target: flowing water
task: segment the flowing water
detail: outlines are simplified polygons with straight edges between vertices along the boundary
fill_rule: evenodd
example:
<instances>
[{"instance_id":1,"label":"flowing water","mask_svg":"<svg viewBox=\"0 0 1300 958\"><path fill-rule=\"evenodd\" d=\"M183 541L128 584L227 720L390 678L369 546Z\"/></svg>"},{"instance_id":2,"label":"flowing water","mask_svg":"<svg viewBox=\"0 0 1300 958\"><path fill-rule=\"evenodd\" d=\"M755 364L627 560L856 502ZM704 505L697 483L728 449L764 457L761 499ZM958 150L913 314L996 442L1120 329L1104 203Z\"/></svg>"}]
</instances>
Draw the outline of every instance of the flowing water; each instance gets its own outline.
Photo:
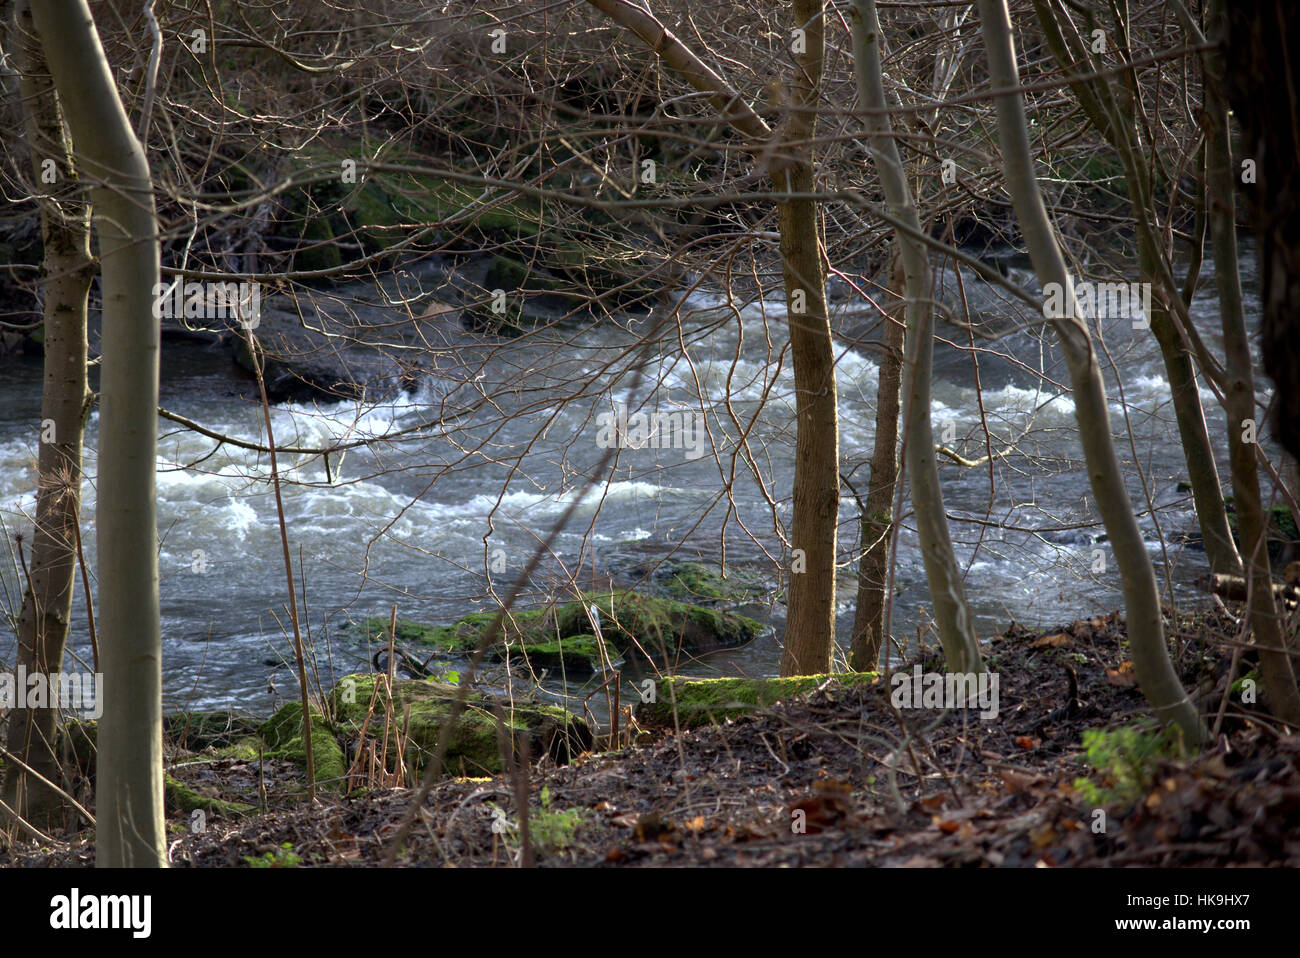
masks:
<instances>
[{"instance_id":1,"label":"flowing water","mask_svg":"<svg viewBox=\"0 0 1300 958\"><path fill-rule=\"evenodd\" d=\"M336 441L402 435L331 457L282 454L284 509L295 563L301 555L307 614L323 680L365 667L372 651L345 623L398 606L401 617L443 623L486 607L487 573L501 596L571 503L579 502L534 575L528 601L563 592L567 578L585 588L667 556L716 561L725 542L727 564L772 576L791 558L777 526L788 528L794 459L792 379L782 303L748 302L729 309L717 295L694 293L681 305L683 340L674 334L650 355L639 381L626 352L650 322L630 319L459 354L414 394L388 403L285 404L272 409L277 444L310 448ZM990 496L989 466L941 465L947 505L978 631L984 638L1017 622L1048 625L1120 607L1116 578L1091 501L1060 356L1049 332L1014 332L996 341L976 338L980 393L965 329L946 324L937 354L933 412L937 439L973 458L986 454L985 425L994 451L1016 448L994 462L995 492ZM284 608L287 590L267 457L161 423L157 478L166 709L232 707L261 713L296 693L296 680L275 660L292 658ZM1175 598L1205 564L1203 554L1159 542L1194 525L1189 498L1176 485L1185 476L1163 368L1152 335L1120 316L1103 322L1108 393L1123 460L1140 462L1128 481L1157 569L1172 568ZM164 348L162 404L216 431L255 443L266 439L253 385L227 359L192 345L168 343ZM41 364L30 358L0 368L0 514L10 543L33 514ZM837 344L842 470L862 490L873 441L877 365L869 344ZM691 432L661 432L638 449L621 449L614 473L590 483L603 456L598 415L626 409L705 413L711 442L696 447ZM898 545L892 632L914 640L929 600L910 520ZM683 670L700 674L776 674L782 607L747 609L775 628L747 648L720 653ZM856 506L847 490L842 501L840 641L846 645L852 617ZM87 432L84 541L88 564L94 569L98 413ZM973 274L961 274L969 301L979 298L986 329L1015 318ZM70 649L84 661L91 659L80 582ZM1194 303L1195 318L1214 348L1218 313L1208 292ZM17 573L5 549L0 602L17 612ZM874 314L840 304L843 328L860 327ZM0 666L13 667L14 639L0 635ZM1222 415L1206 392L1212 434L1222 434ZM1242 264L1251 304L1255 303L1254 260Z\"/></svg>"}]
</instances>

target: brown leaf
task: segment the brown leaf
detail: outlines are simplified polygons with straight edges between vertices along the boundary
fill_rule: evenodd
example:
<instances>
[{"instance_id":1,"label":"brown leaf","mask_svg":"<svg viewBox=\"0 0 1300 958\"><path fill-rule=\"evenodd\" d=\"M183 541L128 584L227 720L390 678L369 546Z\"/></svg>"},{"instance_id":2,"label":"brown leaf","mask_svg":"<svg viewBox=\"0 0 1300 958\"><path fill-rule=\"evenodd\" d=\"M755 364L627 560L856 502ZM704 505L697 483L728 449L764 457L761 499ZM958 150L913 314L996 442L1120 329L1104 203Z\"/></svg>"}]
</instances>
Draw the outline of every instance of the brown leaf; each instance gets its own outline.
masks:
<instances>
[{"instance_id":1,"label":"brown leaf","mask_svg":"<svg viewBox=\"0 0 1300 958\"><path fill-rule=\"evenodd\" d=\"M1017 746L1022 749L1028 750L1036 748L1042 744L1042 740L1036 737L1025 735L1015 737L1014 741Z\"/></svg>"},{"instance_id":2,"label":"brown leaf","mask_svg":"<svg viewBox=\"0 0 1300 958\"><path fill-rule=\"evenodd\" d=\"M1125 660L1117 669L1106 669L1106 679L1107 683L1120 688L1130 688L1138 685L1132 661Z\"/></svg>"},{"instance_id":3,"label":"brown leaf","mask_svg":"<svg viewBox=\"0 0 1300 958\"><path fill-rule=\"evenodd\" d=\"M1068 647L1073 645L1074 641L1070 636L1063 632L1060 632L1048 635L1044 635L1030 644L1029 648L1054 647Z\"/></svg>"},{"instance_id":4,"label":"brown leaf","mask_svg":"<svg viewBox=\"0 0 1300 958\"><path fill-rule=\"evenodd\" d=\"M1042 781L1041 776L1010 769L1004 768L998 770L1005 786L1009 792L1018 793L1026 790L1031 786Z\"/></svg>"}]
</instances>

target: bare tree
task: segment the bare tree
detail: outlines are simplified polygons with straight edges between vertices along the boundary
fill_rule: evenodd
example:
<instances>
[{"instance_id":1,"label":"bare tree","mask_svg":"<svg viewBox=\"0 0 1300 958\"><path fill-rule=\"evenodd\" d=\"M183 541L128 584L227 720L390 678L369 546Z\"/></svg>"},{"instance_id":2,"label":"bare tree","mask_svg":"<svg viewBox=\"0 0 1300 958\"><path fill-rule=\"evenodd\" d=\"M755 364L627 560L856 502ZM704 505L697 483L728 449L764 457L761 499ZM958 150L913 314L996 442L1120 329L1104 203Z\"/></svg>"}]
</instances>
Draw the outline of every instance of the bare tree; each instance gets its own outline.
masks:
<instances>
[{"instance_id":1,"label":"bare tree","mask_svg":"<svg viewBox=\"0 0 1300 958\"><path fill-rule=\"evenodd\" d=\"M1249 603L1253 642L1260 647L1260 672L1270 709L1291 725L1300 727L1300 696L1272 586L1271 567L1266 543L1268 524L1261 497L1257 456L1258 421L1251 351L1247 334L1238 259L1234 195L1235 180L1229 137L1226 62L1220 45L1204 51L1207 205L1224 342L1227 426L1234 500L1249 591ZM1208 11L1213 33L1221 44L1227 30L1228 7L1220 0L1210 0Z\"/></svg>"},{"instance_id":2,"label":"bare tree","mask_svg":"<svg viewBox=\"0 0 1300 958\"><path fill-rule=\"evenodd\" d=\"M159 248L152 186L147 160L122 105L86 0L53 0L33 6L35 21L76 149L78 178L92 190L102 279L103 325L98 504L101 661L104 674L104 716L98 732L97 864L106 867L166 866L163 803L161 656L155 489L156 421L159 360L159 325L153 291L159 280Z\"/></svg>"},{"instance_id":3,"label":"bare tree","mask_svg":"<svg viewBox=\"0 0 1300 958\"><path fill-rule=\"evenodd\" d=\"M21 0L15 5L12 38L24 117L24 133L31 165L33 194L39 196L44 257L44 383L42 392L36 518L28 580L23 600L18 640L19 664L31 674L50 675L61 670L69 626L76 566L76 530L81 502L82 446L87 399L87 301L93 275L89 244L90 212L79 189L60 108L36 34L29 2ZM10 717L6 747L24 764L11 763L6 770L3 795L8 806L39 828L46 828L63 809L61 795L23 767L56 784L63 778L57 751L58 703L48 707L16 709Z\"/></svg>"},{"instance_id":4,"label":"bare tree","mask_svg":"<svg viewBox=\"0 0 1300 958\"><path fill-rule=\"evenodd\" d=\"M928 251L916 235L921 232L920 220L889 120L882 76L881 29L873 0L856 0L853 10L853 48L859 101L863 109L873 158L891 212L907 229L896 230L895 238L905 273L907 330L903 390L904 453L918 532L937 628L949 669L960 673L980 670L981 657L949 531L939 475L930 410L934 333L934 308Z\"/></svg>"},{"instance_id":5,"label":"bare tree","mask_svg":"<svg viewBox=\"0 0 1300 958\"><path fill-rule=\"evenodd\" d=\"M1049 307L1047 318L1056 332L1069 367L1080 435L1096 506L1106 526L1122 581L1128 632L1136 674L1143 692L1161 722L1179 727L1188 743L1201 743L1205 734L1203 725L1174 672L1165 640L1155 576L1134 512L1111 435L1105 391L1086 321L1081 317L1072 282L1044 206L1034 170L1008 9L1005 0L979 0L978 8L996 104L1001 153L1006 182L1034 268L1045 291L1051 287L1060 292L1057 310Z\"/></svg>"},{"instance_id":6,"label":"bare tree","mask_svg":"<svg viewBox=\"0 0 1300 958\"><path fill-rule=\"evenodd\" d=\"M835 631L835 562L839 496L838 421L832 342L827 308L810 141L815 131L822 68L825 25L820 1L792 0L793 28L797 37L794 71L784 123L774 134L745 101L645 9L624 0L590 0L592 5L635 34L716 106L724 118L749 140L751 149L764 154L778 201L782 261L794 367L798 424L792 534L793 564L781 674L814 674L829 670Z\"/></svg>"}]
</instances>

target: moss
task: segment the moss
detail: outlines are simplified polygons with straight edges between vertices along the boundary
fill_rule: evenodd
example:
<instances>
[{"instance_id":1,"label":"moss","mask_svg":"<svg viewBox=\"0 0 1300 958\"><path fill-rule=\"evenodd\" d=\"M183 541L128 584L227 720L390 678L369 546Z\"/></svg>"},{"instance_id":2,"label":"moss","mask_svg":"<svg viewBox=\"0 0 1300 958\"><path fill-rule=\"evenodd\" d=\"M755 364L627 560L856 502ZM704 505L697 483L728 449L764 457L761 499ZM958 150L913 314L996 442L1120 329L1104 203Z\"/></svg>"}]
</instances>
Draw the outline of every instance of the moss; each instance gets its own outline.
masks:
<instances>
[{"instance_id":1,"label":"moss","mask_svg":"<svg viewBox=\"0 0 1300 958\"><path fill-rule=\"evenodd\" d=\"M666 677L658 681L654 702L637 705L637 719L645 724L669 726L673 725L673 703L675 699L679 721L683 727L695 727L741 716L779 701L810 692L829 679L842 688L874 683L878 678L878 673L872 672L762 679L731 678L709 679L691 679L683 677Z\"/></svg>"},{"instance_id":2,"label":"moss","mask_svg":"<svg viewBox=\"0 0 1300 958\"><path fill-rule=\"evenodd\" d=\"M663 587L668 596L679 601L694 602L743 602L760 596L764 590L756 574L734 570L727 570L726 578L712 567L702 563L686 561L673 563L668 567L666 580Z\"/></svg>"},{"instance_id":3,"label":"moss","mask_svg":"<svg viewBox=\"0 0 1300 958\"><path fill-rule=\"evenodd\" d=\"M236 716L227 711L187 712L164 716L163 723L165 739L177 747L194 753L209 748L224 748L255 735L257 730L257 723L250 719Z\"/></svg>"},{"instance_id":4,"label":"moss","mask_svg":"<svg viewBox=\"0 0 1300 958\"><path fill-rule=\"evenodd\" d=\"M61 745L64 761L72 763L87 777L94 778L97 752L97 721L89 720L69 719L61 730Z\"/></svg>"},{"instance_id":5,"label":"moss","mask_svg":"<svg viewBox=\"0 0 1300 958\"><path fill-rule=\"evenodd\" d=\"M256 813L256 807L245 803L231 802L204 795L194 790L170 775L165 775L165 800L169 811L185 813L200 809L208 813L231 817L241 817Z\"/></svg>"},{"instance_id":6,"label":"moss","mask_svg":"<svg viewBox=\"0 0 1300 958\"><path fill-rule=\"evenodd\" d=\"M725 611L690 605L672 599L644 596L631 590L584 594L583 599L566 602L553 611L544 608L512 612L503 622L502 635L488 652L491 659L503 660L507 643L514 654L525 650L536 666L535 651L544 667L557 667L562 658L566 668L598 670L600 661L588 608L594 604L599 610L600 625L611 659L624 658L644 652L660 664L665 651L672 660L680 654L691 656L747 644L763 632L763 626L754 620ZM432 647L450 653L466 654L475 650L496 613L474 613L444 627L398 619L396 632L399 643ZM387 642L389 620L376 617L358 623L370 642L381 645Z\"/></svg>"},{"instance_id":7,"label":"moss","mask_svg":"<svg viewBox=\"0 0 1300 958\"><path fill-rule=\"evenodd\" d=\"M1267 533L1267 547L1270 561L1276 564L1284 564L1294 558L1297 545L1300 545L1300 531L1289 507L1285 505L1277 505L1269 509ZM1233 497L1229 496L1225 498L1227 518L1234 541L1240 546L1240 535Z\"/></svg>"},{"instance_id":8,"label":"moss","mask_svg":"<svg viewBox=\"0 0 1300 958\"><path fill-rule=\"evenodd\" d=\"M560 763L591 747L592 735L585 721L560 708L548 705L499 702L482 693L471 692L453 730L443 766L448 774L464 776L494 775L502 771L496 717L492 707L499 706L515 748L520 748L522 738L528 738L533 759L546 755ZM382 740L387 724L390 743L405 726L408 738L404 759L417 775L436 748L438 737L459 692L456 686L434 680L397 679L394 684L391 719L383 691L374 693L379 675L351 675L330 693L330 703L343 734L355 742L359 736L374 694L376 709L366 729L367 736Z\"/></svg>"},{"instance_id":9,"label":"moss","mask_svg":"<svg viewBox=\"0 0 1300 958\"><path fill-rule=\"evenodd\" d=\"M658 260L643 250L629 247L615 248L607 243L597 245L578 238L566 237L554 241L554 248L547 262L549 268L571 280L582 290L604 298L608 305L648 304L662 289L664 276L654 271Z\"/></svg>"},{"instance_id":10,"label":"moss","mask_svg":"<svg viewBox=\"0 0 1300 958\"><path fill-rule=\"evenodd\" d=\"M594 673L601 669L601 657L598 641L594 635L582 634L557 639L547 642L516 641L510 643L510 651L513 656L524 655L533 668L563 669L566 673ZM504 658L504 654L498 653L497 658Z\"/></svg>"},{"instance_id":11,"label":"moss","mask_svg":"<svg viewBox=\"0 0 1300 958\"><path fill-rule=\"evenodd\" d=\"M425 624L406 619L397 619L395 633L398 644L411 644L438 649L450 653L469 653L476 649L483 633L495 617L495 613L474 613L460 619L450 625L438 626ZM503 631L508 636L514 637L523 635L535 626L543 615L541 609L512 612L503 622ZM368 641L377 645L385 645L388 641L390 618L370 617L356 625L365 634Z\"/></svg>"},{"instance_id":12,"label":"moss","mask_svg":"<svg viewBox=\"0 0 1300 958\"><path fill-rule=\"evenodd\" d=\"M301 702L288 702L257 729L266 746L265 757L287 759L306 769L306 752L302 736ZM340 789L347 769L343 753L333 730L325 718L313 710L311 722L315 780L319 786L334 789Z\"/></svg>"},{"instance_id":13,"label":"moss","mask_svg":"<svg viewBox=\"0 0 1300 958\"><path fill-rule=\"evenodd\" d=\"M576 635L590 631L589 605L598 607L602 632L606 640L624 656L645 653L658 663L665 652L672 659L679 654L696 655L723 648L733 648L746 644L762 633L762 626L754 620L728 612L685 604L676 600L644 596L632 591L587 594L582 600L570 602L561 607L556 614L558 634L562 636Z\"/></svg>"}]
</instances>

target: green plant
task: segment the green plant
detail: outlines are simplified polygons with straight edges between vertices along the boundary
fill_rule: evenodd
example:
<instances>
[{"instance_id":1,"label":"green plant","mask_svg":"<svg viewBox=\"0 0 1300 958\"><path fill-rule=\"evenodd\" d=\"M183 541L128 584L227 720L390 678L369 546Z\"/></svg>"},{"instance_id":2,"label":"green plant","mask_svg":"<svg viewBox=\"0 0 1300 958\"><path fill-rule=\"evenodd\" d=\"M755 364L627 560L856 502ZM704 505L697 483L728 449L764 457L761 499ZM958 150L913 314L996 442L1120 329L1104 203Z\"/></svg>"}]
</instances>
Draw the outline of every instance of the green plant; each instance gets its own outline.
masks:
<instances>
[{"instance_id":1,"label":"green plant","mask_svg":"<svg viewBox=\"0 0 1300 958\"><path fill-rule=\"evenodd\" d=\"M1147 719L1131 725L1109 730L1092 728L1083 732L1087 763L1102 777L1100 784L1083 777L1075 778L1074 787L1093 805L1129 805L1141 799L1154 783L1160 762L1183 755L1183 741L1175 728L1159 729Z\"/></svg>"},{"instance_id":2,"label":"green plant","mask_svg":"<svg viewBox=\"0 0 1300 958\"><path fill-rule=\"evenodd\" d=\"M552 810L552 797L548 787L544 786L541 793L541 807L530 809L529 822L529 838L535 852L547 854L563 851L573 844L577 828L583 823L585 816L583 809L575 808L563 811ZM487 803L493 815L493 831L502 835L511 848L517 850L519 846L519 826L509 821L498 806Z\"/></svg>"},{"instance_id":3,"label":"green plant","mask_svg":"<svg viewBox=\"0 0 1300 958\"><path fill-rule=\"evenodd\" d=\"M285 842L277 850L265 852L260 856L244 856L244 862L253 868L285 868L296 867L301 864L301 858L293 851L291 842Z\"/></svg>"},{"instance_id":4,"label":"green plant","mask_svg":"<svg viewBox=\"0 0 1300 958\"><path fill-rule=\"evenodd\" d=\"M554 852L563 851L573 844L577 828L582 824L584 817L583 809L575 808L564 811L553 811L551 807L552 799L548 787L543 787L541 794L541 808L534 810L530 824L530 841L537 852Z\"/></svg>"}]
</instances>

